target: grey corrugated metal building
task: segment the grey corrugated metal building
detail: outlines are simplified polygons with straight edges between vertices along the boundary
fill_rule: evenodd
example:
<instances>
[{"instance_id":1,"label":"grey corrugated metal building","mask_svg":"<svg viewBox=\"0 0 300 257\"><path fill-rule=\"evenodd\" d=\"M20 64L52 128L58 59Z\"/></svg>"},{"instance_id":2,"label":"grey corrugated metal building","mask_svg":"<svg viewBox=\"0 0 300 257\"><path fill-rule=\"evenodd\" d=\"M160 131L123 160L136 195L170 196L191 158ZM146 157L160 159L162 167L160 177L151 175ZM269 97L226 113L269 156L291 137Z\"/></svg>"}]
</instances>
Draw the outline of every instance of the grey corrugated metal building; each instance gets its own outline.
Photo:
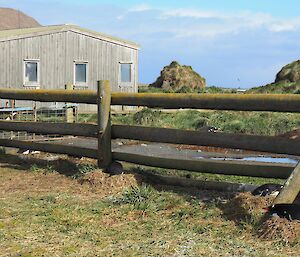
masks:
<instances>
[{"instance_id":1,"label":"grey corrugated metal building","mask_svg":"<svg viewBox=\"0 0 300 257\"><path fill-rule=\"evenodd\" d=\"M105 79L111 81L112 91L117 92L137 92L138 68L138 52L139 46L135 43L113 37L73 25L56 25L54 26L45 26L33 28L9 30L0 31L0 88L29 88L52 89L63 89L68 82L74 84L75 88L96 90L96 81Z\"/></svg>"}]
</instances>

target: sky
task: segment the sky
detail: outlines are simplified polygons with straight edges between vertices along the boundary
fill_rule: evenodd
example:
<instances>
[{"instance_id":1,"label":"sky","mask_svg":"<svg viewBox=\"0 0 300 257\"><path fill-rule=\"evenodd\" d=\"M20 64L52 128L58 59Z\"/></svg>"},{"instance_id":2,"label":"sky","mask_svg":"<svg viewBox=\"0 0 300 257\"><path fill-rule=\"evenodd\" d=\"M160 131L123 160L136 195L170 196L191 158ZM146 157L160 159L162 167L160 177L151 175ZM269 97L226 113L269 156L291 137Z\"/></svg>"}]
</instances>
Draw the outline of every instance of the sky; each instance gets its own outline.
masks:
<instances>
[{"instance_id":1,"label":"sky","mask_svg":"<svg viewBox=\"0 0 300 257\"><path fill-rule=\"evenodd\" d=\"M136 42L141 46L139 58L139 82L144 83L153 83L159 75L161 69L175 60L184 65L191 65L193 69L206 79L208 85L232 88L246 88L263 85L274 81L276 73L285 65L300 58L300 0L188 0L160 0L144 1L129 0L125 1L89 0L0 0L0 7L9 7L18 9L35 18L43 25L63 24L70 23Z\"/></svg>"}]
</instances>

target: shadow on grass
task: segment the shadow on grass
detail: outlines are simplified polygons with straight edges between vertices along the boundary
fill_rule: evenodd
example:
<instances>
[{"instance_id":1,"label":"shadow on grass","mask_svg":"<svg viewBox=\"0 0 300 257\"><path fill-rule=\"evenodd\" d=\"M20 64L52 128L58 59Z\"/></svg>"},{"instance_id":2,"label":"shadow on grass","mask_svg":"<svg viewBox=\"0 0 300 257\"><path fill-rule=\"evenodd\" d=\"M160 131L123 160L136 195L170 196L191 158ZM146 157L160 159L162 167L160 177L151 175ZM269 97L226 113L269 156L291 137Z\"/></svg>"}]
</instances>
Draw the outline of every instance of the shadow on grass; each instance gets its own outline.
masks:
<instances>
[{"instance_id":1,"label":"shadow on grass","mask_svg":"<svg viewBox=\"0 0 300 257\"><path fill-rule=\"evenodd\" d=\"M130 167L128 172L136 177L140 184L147 184L159 191L165 191L172 192L181 196L187 201L191 202L196 200L208 204L214 204L223 211L225 216L227 207L224 203L228 202L229 199L233 199L237 191L247 191L251 190L256 186L244 187L240 187L241 184L235 183L230 183L219 181L207 181L189 178L185 178L173 176L164 176L160 174L156 174L150 169L144 169L137 167ZM2 163L2 167L11 168L22 171L32 171L40 169L43 169L47 172L56 172L65 176L77 179L78 178L87 173L97 169L96 162L90 163L91 162L86 163L78 158L68 157L68 159L60 158L58 157L52 160L36 157L28 155L0 154L0 162ZM239 208L239 202L236 202L236 208Z\"/></svg>"},{"instance_id":2,"label":"shadow on grass","mask_svg":"<svg viewBox=\"0 0 300 257\"><path fill-rule=\"evenodd\" d=\"M33 166L36 169L50 169L54 172L64 175L68 177L75 177L83 171L80 170L81 166L73 162L73 161L60 158L52 160L47 160L31 156L21 155L20 156L12 154L0 154L0 162L2 163L2 167L9 168L16 170L24 171L32 170Z\"/></svg>"},{"instance_id":3,"label":"shadow on grass","mask_svg":"<svg viewBox=\"0 0 300 257\"><path fill-rule=\"evenodd\" d=\"M220 182L211 182L170 176L166 177L154 173L149 170L142 169L131 167L128 172L136 177L140 184L148 184L159 191L168 191L173 192L182 196L188 201L197 199L201 201L208 202L222 201L233 196L232 189L227 187L227 192L222 192L224 185ZM58 157L52 160L44 159L40 156L7 154L0 154L0 162L2 163L2 167L11 168L25 172L38 170L39 169L43 169L50 172L56 172L67 177L75 178L76 179L89 172L97 170L96 162L88 162L86 163L78 158L68 157L68 159ZM207 185L212 184L218 190L211 190L211 185L207 188Z\"/></svg>"},{"instance_id":4,"label":"shadow on grass","mask_svg":"<svg viewBox=\"0 0 300 257\"><path fill-rule=\"evenodd\" d=\"M230 190L226 191L221 191L219 186L219 182L206 181L172 176L165 176L158 174L156 174L150 170L146 170L135 167L131 167L128 172L142 178L141 182L151 186L158 191L166 191L174 193L179 195L183 197L186 201L191 202L197 200L207 203L215 203L221 201L221 202L231 198L236 194ZM215 187L215 190L211 190L210 187Z\"/></svg>"}]
</instances>

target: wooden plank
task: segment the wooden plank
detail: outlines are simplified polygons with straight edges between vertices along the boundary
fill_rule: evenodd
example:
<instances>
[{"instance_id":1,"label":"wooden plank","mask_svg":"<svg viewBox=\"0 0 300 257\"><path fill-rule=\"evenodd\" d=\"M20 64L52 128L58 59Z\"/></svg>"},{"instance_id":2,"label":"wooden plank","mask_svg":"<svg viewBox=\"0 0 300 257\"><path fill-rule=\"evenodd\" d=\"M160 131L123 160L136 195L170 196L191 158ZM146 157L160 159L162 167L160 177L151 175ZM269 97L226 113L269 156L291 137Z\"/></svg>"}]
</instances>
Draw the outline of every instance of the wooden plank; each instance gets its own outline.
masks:
<instances>
[{"instance_id":1,"label":"wooden plank","mask_svg":"<svg viewBox=\"0 0 300 257\"><path fill-rule=\"evenodd\" d=\"M283 203L288 204L293 203L300 191L300 162L299 162L296 167L293 171L292 173L285 183L283 188L280 192L278 196L275 198L274 203L275 204L281 204Z\"/></svg>"},{"instance_id":2,"label":"wooden plank","mask_svg":"<svg viewBox=\"0 0 300 257\"><path fill-rule=\"evenodd\" d=\"M0 140L0 146L9 147L19 148L29 150L35 150L45 152L61 154L66 154L79 157L82 157L97 158L97 151L93 149L77 147L52 143L40 143L24 141L17 140L1 139Z\"/></svg>"},{"instance_id":3,"label":"wooden plank","mask_svg":"<svg viewBox=\"0 0 300 257\"><path fill-rule=\"evenodd\" d=\"M119 161L123 161L147 166L165 168L170 169L185 170L192 171L204 173L223 174L228 175L247 176L254 177L275 178L279 178L284 179L290 176L291 173L295 166L290 164L266 163L261 163L242 161L221 161L206 159L202 159L192 160L183 158L179 159L170 157L148 156L130 153L114 151L113 154L113 160Z\"/></svg>"},{"instance_id":4,"label":"wooden plank","mask_svg":"<svg viewBox=\"0 0 300 257\"><path fill-rule=\"evenodd\" d=\"M98 95L97 99L98 105L98 129L99 133L98 140L98 166L101 168L108 168L112 162L111 137L111 121L110 114L111 94L111 90L109 81L98 81ZM102 134L99 132L103 132Z\"/></svg>"},{"instance_id":5,"label":"wooden plank","mask_svg":"<svg viewBox=\"0 0 300 257\"><path fill-rule=\"evenodd\" d=\"M47 123L39 122L17 121L8 121L0 120L0 130L9 131L25 131L30 133L45 134L69 135L89 137L98 138L98 130L97 125L89 124L65 123Z\"/></svg>"},{"instance_id":6,"label":"wooden plank","mask_svg":"<svg viewBox=\"0 0 300 257\"><path fill-rule=\"evenodd\" d=\"M241 149L266 152L295 155L300 155L300 140L296 140L270 136L261 136L237 134L205 132L192 131L173 129L136 126L120 125L112 125L112 138L119 138L155 142L192 145L221 147L224 148Z\"/></svg>"},{"instance_id":7,"label":"wooden plank","mask_svg":"<svg viewBox=\"0 0 300 257\"><path fill-rule=\"evenodd\" d=\"M97 104L96 100L97 96L95 91L87 90L74 90L70 91L64 90L51 90L37 89L33 90L29 89L0 89L0 99L29 100L44 102L61 102L78 103Z\"/></svg>"},{"instance_id":8,"label":"wooden plank","mask_svg":"<svg viewBox=\"0 0 300 257\"><path fill-rule=\"evenodd\" d=\"M239 183L235 183L220 181L211 181L188 178L177 177L171 176L165 176L152 173L153 172L143 171L141 175L148 180L156 185L165 185L178 186L188 188L197 188L203 190L211 190L225 192L245 192L252 191L258 187L250 184Z\"/></svg>"},{"instance_id":9,"label":"wooden plank","mask_svg":"<svg viewBox=\"0 0 300 257\"><path fill-rule=\"evenodd\" d=\"M195 109L229 110L250 111L262 111L285 112L300 112L300 95L296 94L198 94L152 93L114 93L112 96L112 105L119 105L142 106L163 108L170 109L188 108Z\"/></svg>"},{"instance_id":10,"label":"wooden plank","mask_svg":"<svg viewBox=\"0 0 300 257\"><path fill-rule=\"evenodd\" d=\"M243 111L263 111L286 112L300 112L300 95L296 94L181 94L137 93L113 93L111 105L123 105L140 106L155 107L171 109L187 108L194 109L236 110ZM78 103L97 104L97 95L95 91L85 90L75 90L71 92L67 92L64 90L42 90L6 89L0 89L0 98L4 99L27 100L31 100L45 102L63 102Z\"/></svg>"}]
</instances>

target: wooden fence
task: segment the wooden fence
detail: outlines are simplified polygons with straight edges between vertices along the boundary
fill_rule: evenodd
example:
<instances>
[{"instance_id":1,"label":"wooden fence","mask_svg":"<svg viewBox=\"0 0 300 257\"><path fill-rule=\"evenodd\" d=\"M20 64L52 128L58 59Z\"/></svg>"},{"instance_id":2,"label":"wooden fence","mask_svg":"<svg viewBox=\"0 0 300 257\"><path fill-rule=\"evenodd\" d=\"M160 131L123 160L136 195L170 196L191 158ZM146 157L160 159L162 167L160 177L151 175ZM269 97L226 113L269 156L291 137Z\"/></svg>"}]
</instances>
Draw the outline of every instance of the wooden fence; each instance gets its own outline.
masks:
<instances>
[{"instance_id":1,"label":"wooden fence","mask_svg":"<svg viewBox=\"0 0 300 257\"><path fill-rule=\"evenodd\" d=\"M111 145L111 139L120 138L155 142L159 142L241 149L283 154L300 155L300 141L296 140L267 136L242 135L223 133L210 133L173 129L155 128L121 125L111 125L110 110L111 105L119 105L142 106L156 108L177 109L181 108L223 110L248 111L293 112L300 112L300 95L256 94L187 94L111 93L109 81L99 81L97 92L85 90L74 90L70 91L62 90L44 90L0 89L0 99L27 100L45 102L60 102L94 104L98 104L98 124L50 123L0 121L0 130L15 131L22 131L45 134L69 135L98 138L98 150L48 143L29 142L5 139L0 140L1 146L22 148L94 158L98 159L98 165L103 168L109 167L113 160L124 161L157 167L180 169L221 174L275 178L288 178L292 173L295 167L289 164L255 163L236 161L222 161L201 159L195 160L168 158L157 156L145 156L137 154L118 152L112 152Z\"/></svg>"}]
</instances>

